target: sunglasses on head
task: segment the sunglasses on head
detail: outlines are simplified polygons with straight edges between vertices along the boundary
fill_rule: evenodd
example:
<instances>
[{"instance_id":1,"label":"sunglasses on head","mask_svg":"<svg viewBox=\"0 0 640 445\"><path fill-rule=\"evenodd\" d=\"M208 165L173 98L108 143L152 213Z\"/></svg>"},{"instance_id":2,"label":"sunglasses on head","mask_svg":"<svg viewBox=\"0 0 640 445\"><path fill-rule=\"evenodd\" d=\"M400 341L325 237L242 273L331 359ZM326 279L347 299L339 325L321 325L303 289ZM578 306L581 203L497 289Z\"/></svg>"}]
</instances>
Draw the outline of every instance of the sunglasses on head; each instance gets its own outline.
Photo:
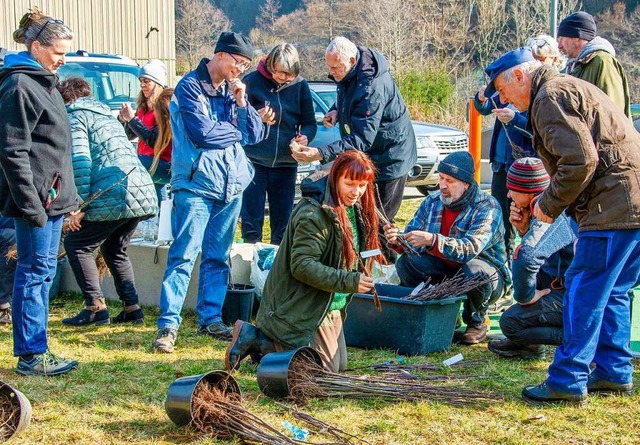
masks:
<instances>
[{"instance_id":1,"label":"sunglasses on head","mask_svg":"<svg viewBox=\"0 0 640 445\"><path fill-rule=\"evenodd\" d=\"M49 19L41 28L36 35L33 41L38 40L38 38L44 30L49 24L49 23L58 24L64 24L64 22L62 20L58 19Z\"/></svg>"}]
</instances>

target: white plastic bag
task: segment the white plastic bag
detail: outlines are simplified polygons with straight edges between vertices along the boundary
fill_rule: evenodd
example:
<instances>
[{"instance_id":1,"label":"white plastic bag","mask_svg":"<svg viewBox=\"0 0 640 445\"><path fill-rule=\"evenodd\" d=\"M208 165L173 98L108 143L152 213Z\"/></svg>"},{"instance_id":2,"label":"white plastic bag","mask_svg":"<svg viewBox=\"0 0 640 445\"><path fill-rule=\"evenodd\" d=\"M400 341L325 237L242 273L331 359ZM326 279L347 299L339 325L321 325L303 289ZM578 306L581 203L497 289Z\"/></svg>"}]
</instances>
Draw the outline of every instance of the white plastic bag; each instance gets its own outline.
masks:
<instances>
[{"instance_id":1,"label":"white plastic bag","mask_svg":"<svg viewBox=\"0 0 640 445\"><path fill-rule=\"evenodd\" d=\"M400 284L400 280L397 274L396 269L394 264L384 265L379 264L377 261L374 261L372 272L372 275L374 283L385 284L391 284L398 285Z\"/></svg>"},{"instance_id":2,"label":"white plastic bag","mask_svg":"<svg viewBox=\"0 0 640 445\"><path fill-rule=\"evenodd\" d=\"M279 246L263 243L257 243L254 245L253 258L251 265L251 282L255 288L256 297L261 298L262 294L271 265ZM265 263L267 263L267 268L263 269ZM262 252L261 256L261 251L267 250L268 248L268 252ZM260 259L262 255L264 258Z\"/></svg>"}]
</instances>

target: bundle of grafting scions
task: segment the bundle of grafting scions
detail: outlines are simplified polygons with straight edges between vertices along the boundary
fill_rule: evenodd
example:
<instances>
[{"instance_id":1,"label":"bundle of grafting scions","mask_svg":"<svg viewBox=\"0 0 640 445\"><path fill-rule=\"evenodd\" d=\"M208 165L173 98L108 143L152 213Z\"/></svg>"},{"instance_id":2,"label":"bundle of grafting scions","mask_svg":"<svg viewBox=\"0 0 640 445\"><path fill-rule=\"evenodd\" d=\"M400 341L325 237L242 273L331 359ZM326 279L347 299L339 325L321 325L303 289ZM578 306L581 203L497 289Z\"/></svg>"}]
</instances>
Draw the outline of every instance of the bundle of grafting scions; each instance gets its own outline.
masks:
<instances>
[{"instance_id":1,"label":"bundle of grafting scions","mask_svg":"<svg viewBox=\"0 0 640 445\"><path fill-rule=\"evenodd\" d=\"M480 273L471 277L465 277L460 270L453 277L443 279L440 283L430 286L431 278L426 280L422 289L413 295L408 295L402 299L411 300L427 301L446 298L465 294L474 289L488 283L493 279L494 275L489 275L484 273Z\"/></svg>"},{"instance_id":2,"label":"bundle of grafting scions","mask_svg":"<svg viewBox=\"0 0 640 445\"><path fill-rule=\"evenodd\" d=\"M20 406L14 393L6 392L7 391L0 393L0 440L5 440L12 436L18 427Z\"/></svg>"},{"instance_id":3,"label":"bundle of grafting scions","mask_svg":"<svg viewBox=\"0 0 640 445\"><path fill-rule=\"evenodd\" d=\"M288 397L295 403L305 403L308 399L317 398L332 398L336 397L354 399L377 398L408 401L421 400L431 400L444 402L453 405L466 406L473 401L487 401L496 399L487 394L458 385L428 385L418 381L403 379L366 376L351 376L327 371L303 353L293 358L289 366L289 374L288 381L289 393Z\"/></svg>"},{"instance_id":4,"label":"bundle of grafting scions","mask_svg":"<svg viewBox=\"0 0 640 445\"><path fill-rule=\"evenodd\" d=\"M246 409L242 404L240 394L233 391L227 391L222 382L215 385L203 380L198 385L194 392L192 404L192 426L198 430L221 439L231 440L238 438L247 443L280 445L295 444L308 444L312 443L291 438L276 429ZM330 442L318 442L317 445L347 445L362 441L305 413L290 409L294 417L318 429L319 433L329 435L335 440Z\"/></svg>"}]
</instances>

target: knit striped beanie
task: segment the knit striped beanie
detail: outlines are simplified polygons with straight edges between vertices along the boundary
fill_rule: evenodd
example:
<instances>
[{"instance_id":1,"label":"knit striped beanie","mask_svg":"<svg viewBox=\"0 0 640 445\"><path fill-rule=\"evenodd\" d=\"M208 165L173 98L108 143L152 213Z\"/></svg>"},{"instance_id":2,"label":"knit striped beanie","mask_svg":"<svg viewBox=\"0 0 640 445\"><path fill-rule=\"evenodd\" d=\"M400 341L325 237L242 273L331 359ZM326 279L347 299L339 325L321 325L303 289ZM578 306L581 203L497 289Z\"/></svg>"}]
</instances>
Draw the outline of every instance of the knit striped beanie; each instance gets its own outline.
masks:
<instances>
[{"instance_id":1,"label":"knit striped beanie","mask_svg":"<svg viewBox=\"0 0 640 445\"><path fill-rule=\"evenodd\" d=\"M507 188L512 191L524 193L538 193L547 188L550 182L550 178L545 169L540 159L529 157L517 159L510 167L507 174Z\"/></svg>"}]
</instances>

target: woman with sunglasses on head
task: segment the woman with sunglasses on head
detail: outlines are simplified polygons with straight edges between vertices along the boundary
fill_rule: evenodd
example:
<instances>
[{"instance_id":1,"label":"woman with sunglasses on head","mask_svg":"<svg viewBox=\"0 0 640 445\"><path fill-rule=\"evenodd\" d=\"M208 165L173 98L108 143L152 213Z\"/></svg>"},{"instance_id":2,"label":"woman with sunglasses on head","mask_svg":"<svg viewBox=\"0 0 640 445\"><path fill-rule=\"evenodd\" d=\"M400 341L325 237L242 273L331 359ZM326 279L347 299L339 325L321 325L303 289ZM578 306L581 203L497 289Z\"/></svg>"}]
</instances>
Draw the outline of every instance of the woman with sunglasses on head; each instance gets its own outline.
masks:
<instances>
[{"instance_id":1,"label":"woman with sunglasses on head","mask_svg":"<svg viewBox=\"0 0 640 445\"><path fill-rule=\"evenodd\" d=\"M135 112L129 103L123 103L118 119L125 124L125 129L129 139L138 138L138 156L145 167L150 171L156 150L154 148L158 139L158 127L156 119L155 108L156 103L165 88L167 71L163 62L154 58L141 67L139 77L141 90L136 100L136 108ZM170 181L171 175L170 171L172 147L170 142L163 147L152 176L155 184L159 202L166 198L166 186Z\"/></svg>"},{"instance_id":2,"label":"woman with sunglasses on head","mask_svg":"<svg viewBox=\"0 0 640 445\"><path fill-rule=\"evenodd\" d=\"M266 138L257 144L245 147L246 155L252 162L255 169L255 176L244 192L241 216L242 237L247 242L253 243L262 241L262 231L265 213L265 201L268 196L272 244L280 244L293 208L298 163L292 158L290 146L292 141L305 146L314 139L317 130L313 102L308 84L300 75L300 63L298 53L292 44L280 44L273 48L269 55L260 61L255 72L250 73L244 78L249 102L256 107L269 128Z\"/></svg>"},{"instance_id":3,"label":"woman with sunglasses on head","mask_svg":"<svg viewBox=\"0 0 640 445\"><path fill-rule=\"evenodd\" d=\"M311 346L319 353L325 368L334 372L343 371L347 366L347 351L342 327L345 310L352 293L370 291L375 287L370 276L373 258L381 263L385 261L381 253L365 261L360 258L360 252L381 248L378 235L379 222L377 217L373 186L375 166L366 154L357 150L347 150L336 157L329 169L324 168L304 179L301 186L303 197L294 210L266 282L255 325L239 320L235 323L232 339L225 356L227 370L234 370L241 360L250 354L255 361L266 353Z\"/></svg>"},{"instance_id":4,"label":"woman with sunglasses on head","mask_svg":"<svg viewBox=\"0 0 640 445\"><path fill-rule=\"evenodd\" d=\"M561 72L565 69L567 60L560 51L556 39L549 35L545 34L541 34L537 36L529 38L526 45L531 49L534 58L542 62L542 63L555 66Z\"/></svg>"},{"instance_id":5,"label":"woman with sunglasses on head","mask_svg":"<svg viewBox=\"0 0 640 445\"><path fill-rule=\"evenodd\" d=\"M65 54L70 51L73 33L62 21L44 15L37 9L24 15L17 30L13 34L14 42L26 44L27 51L6 56L0 75L0 166L0 212L5 216L14 218L18 259L15 275L12 302L14 353L18 358L17 372L22 375L54 375L66 373L77 367L77 362L57 357L48 350L47 336L49 292L56 271L57 257L64 215L70 213L69 230L79 230L81 215L78 211L78 196L74 181L70 151L71 145L71 132L62 97L55 88L58 81L56 70L65 63Z\"/></svg>"}]
</instances>

